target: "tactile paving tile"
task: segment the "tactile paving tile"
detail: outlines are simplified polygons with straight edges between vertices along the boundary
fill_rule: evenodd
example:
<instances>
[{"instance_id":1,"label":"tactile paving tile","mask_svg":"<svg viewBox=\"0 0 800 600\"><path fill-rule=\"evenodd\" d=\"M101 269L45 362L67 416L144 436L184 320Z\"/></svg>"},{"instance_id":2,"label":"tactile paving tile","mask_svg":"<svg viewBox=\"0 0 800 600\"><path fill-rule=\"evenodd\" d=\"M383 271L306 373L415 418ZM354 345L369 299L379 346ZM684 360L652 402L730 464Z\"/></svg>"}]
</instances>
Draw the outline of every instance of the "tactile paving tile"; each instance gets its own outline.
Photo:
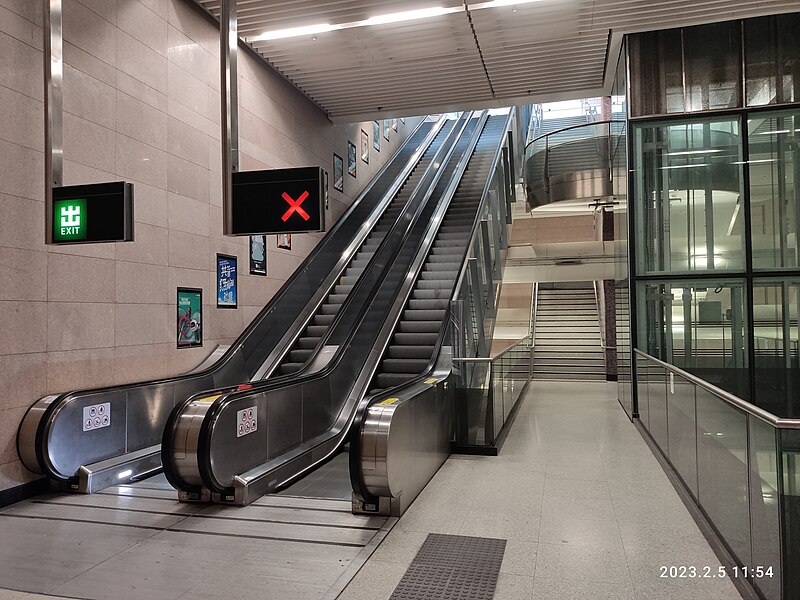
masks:
<instances>
[{"instance_id":1,"label":"tactile paving tile","mask_svg":"<svg viewBox=\"0 0 800 600\"><path fill-rule=\"evenodd\" d=\"M507 540L501 539L435 534L429 534L425 541L394 591L390 600L491 600L494 595Z\"/></svg>"}]
</instances>

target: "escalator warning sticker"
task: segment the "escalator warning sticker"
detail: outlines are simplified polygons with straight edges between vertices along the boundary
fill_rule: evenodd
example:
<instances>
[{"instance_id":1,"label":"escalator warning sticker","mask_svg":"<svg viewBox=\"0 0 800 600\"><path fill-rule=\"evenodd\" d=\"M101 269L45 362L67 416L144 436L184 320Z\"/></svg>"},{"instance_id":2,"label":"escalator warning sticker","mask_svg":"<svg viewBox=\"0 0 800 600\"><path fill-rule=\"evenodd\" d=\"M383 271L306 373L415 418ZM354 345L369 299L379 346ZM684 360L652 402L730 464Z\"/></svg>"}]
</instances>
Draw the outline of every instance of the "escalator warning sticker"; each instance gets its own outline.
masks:
<instances>
[{"instance_id":1,"label":"escalator warning sticker","mask_svg":"<svg viewBox=\"0 0 800 600\"><path fill-rule=\"evenodd\" d=\"M253 433L257 430L257 407L253 406L239 411L237 413L236 428L237 426L237 438Z\"/></svg>"},{"instance_id":2,"label":"escalator warning sticker","mask_svg":"<svg viewBox=\"0 0 800 600\"><path fill-rule=\"evenodd\" d=\"M401 399L394 397L393 398L389 398L382 401L376 404L376 406L387 406L392 405L399 401Z\"/></svg>"},{"instance_id":3,"label":"escalator warning sticker","mask_svg":"<svg viewBox=\"0 0 800 600\"><path fill-rule=\"evenodd\" d=\"M111 406L109 402L83 407L83 432L109 427L111 423Z\"/></svg>"},{"instance_id":4,"label":"escalator warning sticker","mask_svg":"<svg viewBox=\"0 0 800 600\"><path fill-rule=\"evenodd\" d=\"M433 384L437 383L442 380L436 378L430 378L426 380L423 382L426 384Z\"/></svg>"},{"instance_id":5,"label":"escalator warning sticker","mask_svg":"<svg viewBox=\"0 0 800 600\"><path fill-rule=\"evenodd\" d=\"M195 400L195 402L207 403L211 403L221 397L221 394L217 395L215 395Z\"/></svg>"}]
</instances>

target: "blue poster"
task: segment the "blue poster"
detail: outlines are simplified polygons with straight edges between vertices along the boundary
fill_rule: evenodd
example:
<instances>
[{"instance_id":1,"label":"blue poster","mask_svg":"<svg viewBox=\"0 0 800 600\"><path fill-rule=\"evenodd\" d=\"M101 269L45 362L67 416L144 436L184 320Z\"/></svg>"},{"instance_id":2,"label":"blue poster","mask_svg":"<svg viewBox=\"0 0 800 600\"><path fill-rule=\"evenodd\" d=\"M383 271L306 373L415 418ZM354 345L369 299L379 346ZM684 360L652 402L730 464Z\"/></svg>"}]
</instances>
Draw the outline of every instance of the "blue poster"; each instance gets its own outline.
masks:
<instances>
[{"instance_id":1,"label":"blue poster","mask_svg":"<svg viewBox=\"0 0 800 600\"><path fill-rule=\"evenodd\" d=\"M217 254L217 308L237 308L237 257L219 254Z\"/></svg>"}]
</instances>

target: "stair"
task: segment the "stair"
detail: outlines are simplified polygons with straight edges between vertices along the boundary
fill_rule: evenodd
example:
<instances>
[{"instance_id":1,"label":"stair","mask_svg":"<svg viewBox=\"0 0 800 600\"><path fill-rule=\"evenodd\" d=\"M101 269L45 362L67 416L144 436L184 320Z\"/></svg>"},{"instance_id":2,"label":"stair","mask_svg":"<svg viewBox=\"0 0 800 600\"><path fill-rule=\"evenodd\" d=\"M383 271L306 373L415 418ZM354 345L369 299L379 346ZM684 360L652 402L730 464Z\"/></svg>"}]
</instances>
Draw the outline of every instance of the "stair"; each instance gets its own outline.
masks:
<instances>
[{"instance_id":1,"label":"stair","mask_svg":"<svg viewBox=\"0 0 800 600\"><path fill-rule=\"evenodd\" d=\"M601 343L598 312L593 288L576 289L540 289L537 301L533 371L533 379L568 380L606 380L605 358Z\"/></svg>"},{"instance_id":2,"label":"stair","mask_svg":"<svg viewBox=\"0 0 800 600\"><path fill-rule=\"evenodd\" d=\"M616 297L616 324L618 372L620 378L626 381L630 380L631 365L630 346L630 326L629 293L627 287L617 287L615 291Z\"/></svg>"}]
</instances>

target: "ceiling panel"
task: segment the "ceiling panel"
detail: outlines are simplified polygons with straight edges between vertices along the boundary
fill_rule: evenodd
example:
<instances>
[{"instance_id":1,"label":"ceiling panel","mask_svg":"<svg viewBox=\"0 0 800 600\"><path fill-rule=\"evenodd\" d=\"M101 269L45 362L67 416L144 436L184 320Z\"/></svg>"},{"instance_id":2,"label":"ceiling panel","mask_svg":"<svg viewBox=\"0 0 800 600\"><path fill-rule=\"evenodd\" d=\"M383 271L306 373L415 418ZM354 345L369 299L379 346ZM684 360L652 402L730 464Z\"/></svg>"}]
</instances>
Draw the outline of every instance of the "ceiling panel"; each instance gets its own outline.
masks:
<instances>
[{"instance_id":1,"label":"ceiling panel","mask_svg":"<svg viewBox=\"0 0 800 600\"><path fill-rule=\"evenodd\" d=\"M514 5L485 7L491 3L472 0L237 0L239 35L274 67L339 122L440 111L504 105L513 102L576 98L607 92L609 80L605 64L614 64L616 57L608 57L623 33L675 27L800 10L798 0L542 0ZM362 26L360 22L377 16L434 7L456 10L449 14L398 23ZM340 28L323 33L263 41L255 39L266 31L325 24ZM219 16L220 0L194 0L215 16Z\"/></svg>"}]
</instances>

